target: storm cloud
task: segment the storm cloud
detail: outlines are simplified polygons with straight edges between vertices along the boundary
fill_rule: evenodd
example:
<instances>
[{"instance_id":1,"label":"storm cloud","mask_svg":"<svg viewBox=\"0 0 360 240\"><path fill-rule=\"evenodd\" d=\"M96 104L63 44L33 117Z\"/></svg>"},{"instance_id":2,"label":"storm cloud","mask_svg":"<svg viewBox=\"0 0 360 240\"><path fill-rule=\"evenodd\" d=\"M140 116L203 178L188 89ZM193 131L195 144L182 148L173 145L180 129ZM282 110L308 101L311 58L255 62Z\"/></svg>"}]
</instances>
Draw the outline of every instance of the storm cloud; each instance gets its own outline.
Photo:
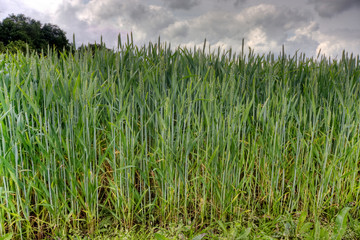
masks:
<instances>
[{"instance_id":1,"label":"storm cloud","mask_svg":"<svg viewBox=\"0 0 360 240\"><path fill-rule=\"evenodd\" d=\"M292 34L296 34L296 30L308 26L310 22L307 15L294 10L286 9L267 4L261 4L253 7L246 8L236 14L223 11L212 11L198 17L177 22L169 26L162 34L166 40L172 40L179 44L184 43L188 45L195 44L202 44L205 38L213 45L227 48L231 47L237 50L240 50L243 37L248 46L260 51L269 51L274 48L280 48L282 44L288 40L288 36ZM312 38L304 34L303 38Z\"/></svg>"},{"instance_id":2,"label":"storm cloud","mask_svg":"<svg viewBox=\"0 0 360 240\"><path fill-rule=\"evenodd\" d=\"M163 0L166 5L172 9L177 9L188 10L192 8L200 3L200 0Z\"/></svg>"},{"instance_id":3,"label":"storm cloud","mask_svg":"<svg viewBox=\"0 0 360 240\"><path fill-rule=\"evenodd\" d=\"M326 18L330 18L340 13L350 9L354 7L356 8L360 8L360 1L358 0L311 0L310 3L314 4L315 8L315 9L320 16Z\"/></svg>"},{"instance_id":4,"label":"storm cloud","mask_svg":"<svg viewBox=\"0 0 360 240\"><path fill-rule=\"evenodd\" d=\"M202 45L205 38L212 47L231 48L237 51L241 49L242 38L245 40L246 47L252 47L257 53L279 52L283 44L287 52L291 54L298 50L309 55L315 55L321 48L321 52L331 56L339 56L343 49L358 54L360 53L360 28L357 23L360 19L360 0L300 0L295 3L284 0L255 1L237 0L97 0L51 0L56 11L48 11L44 8L38 8L39 4L30 5L24 0L3 0L6 6L0 4L0 17L4 18L11 13L23 13L37 19L56 24L65 30L69 39L73 39L71 34L76 33L76 44L99 42L100 35L109 48L117 46L117 36L120 32L124 38L128 34L133 33L135 44L145 44L151 41L156 41L159 35L163 41L171 42L172 46L187 46ZM46 0L33 0L39 2Z\"/></svg>"}]
</instances>

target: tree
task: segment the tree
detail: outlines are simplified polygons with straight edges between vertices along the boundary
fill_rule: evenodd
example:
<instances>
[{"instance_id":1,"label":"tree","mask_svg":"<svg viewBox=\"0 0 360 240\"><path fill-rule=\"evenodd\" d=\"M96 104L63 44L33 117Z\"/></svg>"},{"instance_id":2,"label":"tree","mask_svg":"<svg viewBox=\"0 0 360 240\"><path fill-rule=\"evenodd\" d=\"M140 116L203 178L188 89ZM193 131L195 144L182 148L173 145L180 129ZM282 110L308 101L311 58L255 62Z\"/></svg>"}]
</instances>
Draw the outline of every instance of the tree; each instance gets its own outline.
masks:
<instances>
[{"instance_id":1,"label":"tree","mask_svg":"<svg viewBox=\"0 0 360 240\"><path fill-rule=\"evenodd\" d=\"M93 43L95 44L88 43L90 44L86 45L82 44L78 49L80 51L89 51L94 54L96 50L101 50L112 51L111 49L107 48L106 48L105 44L101 43L103 44Z\"/></svg>"},{"instance_id":2,"label":"tree","mask_svg":"<svg viewBox=\"0 0 360 240\"><path fill-rule=\"evenodd\" d=\"M17 51L26 52L26 43L24 41L20 40L15 40L17 41L13 41L9 43L6 47L8 51L12 53L16 53Z\"/></svg>"},{"instance_id":3,"label":"tree","mask_svg":"<svg viewBox=\"0 0 360 240\"><path fill-rule=\"evenodd\" d=\"M6 52L6 49L4 43L0 41L0 53Z\"/></svg>"},{"instance_id":4,"label":"tree","mask_svg":"<svg viewBox=\"0 0 360 240\"><path fill-rule=\"evenodd\" d=\"M64 31L57 26L52 24L47 23L43 25L38 21L31 18L27 17L23 14L19 14L17 15L11 14L0 23L0 40L6 46L14 41L20 40L28 44L32 48L39 52L43 49L47 49L47 46L50 45L50 47L55 47L59 50L68 49L69 47L69 43Z\"/></svg>"},{"instance_id":5,"label":"tree","mask_svg":"<svg viewBox=\"0 0 360 240\"><path fill-rule=\"evenodd\" d=\"M64 31L62 30L56 25L50 24L48 23L44 25L41 30L42 35L42 39L48 44L52 47L54 46L59 50L63 50L63 48L69 49L69 43Z\"/></svg>"}]
</instances>

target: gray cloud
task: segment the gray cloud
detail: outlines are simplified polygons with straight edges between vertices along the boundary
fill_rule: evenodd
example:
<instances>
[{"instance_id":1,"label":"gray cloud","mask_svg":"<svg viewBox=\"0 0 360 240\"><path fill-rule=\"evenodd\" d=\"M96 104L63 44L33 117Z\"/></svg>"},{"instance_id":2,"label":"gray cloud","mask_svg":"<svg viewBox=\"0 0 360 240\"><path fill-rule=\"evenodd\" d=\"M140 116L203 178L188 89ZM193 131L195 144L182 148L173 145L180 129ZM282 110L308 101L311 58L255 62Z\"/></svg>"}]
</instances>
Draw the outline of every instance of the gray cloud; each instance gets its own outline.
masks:
<instances>
[{"instance_id":1,"label":"gray cloud","mask_svg":"<svg viewBox=\"0 0 360 240\"><path fill-rule=\"evenodd\" d=\"M316 50L320 50L328 55L341 57L342 52L343 50L354 53L355 55L360 53L360 31L354 31L350 29L344 28L337 28L332 31L319 32L318 38L319 40L319 44Z\"/></svg>"},{"instance_id":2,"label":"gray cloud","mask_svg":"<svg viewBox=\"0 0 360 240\"><path fill-rule=\"evenodd\" d=\"M192 8L200 3L200 0L163 0L166 5L170 8L173 9L177 9L188 10Z\"/></svg>"},{"instance_id":3,"label":"gray cloud","mask_svg":"<svg viewBox=\"0 0 360 240\"><path fill-rule=\"evenodd\" d=\"M57 11L53 17L53 21L63 28L67 32L67 36L72 43L73 37L74 32L76 35L77 46L81 43L87 43L93 39L95 40L91 33L91 26L85 21L79 19L79 14L85 5L79 4L72 4L69 2L64 2L62 6Z\"/></svg>"},{"instance_id":4,"label":"gray cloud","mask_svg":"<svg viewBox=\"0 0 360 240\"><path fill-rule=\"evenodd\" d=\"M228 2L232 2L234 7L237 7L246 3L248 1L246 0L218 0L216 1L220 3L227 4Z\"/></svg>"},{"instance_id":5,"label":"gray cloud","mask_svg":"<svg viewBox=\"0 0 360 240\"><path fill-rule=\"evenodd\" d=\"M234 5L236 7L240 5L245 3L247 1L245 0L235 0Z\"/></svg>"},{"instance_id":6,"label":"gray cloud","mask_svg":"<svg viewBox=\"0 0 360 240\"><path fill-rule=\"evenodd\" d=\"M89 12L86 13L93 15L88 17L95 17L97 21L101 20L102 21L110 20L119 16L119 14L123 13L126 7L123 3L116 1L93 1L86 5L89 11Z\"/></svg>"},{"instance_id":7,"label":"gray cloud","mask_svg":"<svg viewBox=\"0 0 360 240\"><path fill-rule=\"evenodd\" d=\"M326 18L330 18L340 13L350 9L353 7L360 7L360 1L358 0L310 0L310 4L311 3L314 5L315 9L320 16Z\"/></svg>"},{"instance_id":8,"label":"gray cloud","mask_svg":"<svg viewBox=\"0 0 360 240\"><path fill-rule=\"evenodd\" d=\"M171 12L164 8L159 6L149 6L138 3L139 4L128 4L125 10L125 14L127 13L130 21L136 24L137 27L150 34L153 33L157 34L160 30L165 28L171 24L175 21L173 16Z\"/></svg>"},{"instance_id":9,"label":"gray cloud","mask_svg":"<svg viewBox=\"0 0 360 240\"><path fill-rule=\"evenodd\" d=\"M220 46L225 48L232 47L237 51L241 49L241 42L244 37L245 43L259 52L275 51L275 49L280 49L282 44L288 44L290 49L294 50L307 44L311 43L313 47L312 50L315 50L317 45L312 35L307 34L316 28L305 29L311 22L311 16L297 11L272 5L262 4L246 8L236 14L230 12L220 11L212 11L191 19L179 20L167 27L162 33L165 39L170 41L174 44L181 44L186 46L190 46L196 44L202 44L205 37L214 47ZM298 36L291 41L288 41L290 35Z\"/></svg>"},{"instance_id":10,"label":"gray cloud","mask_svg":"<svg viewBox=\"0 0 360 240\"><path fill-rule=\"evenodd\" d=\"M292 55L295 51L299 50L300 52L305 52L310 55L316 55L317 47L319 44L318 39L317 41L319 34L319 26L320 25L313 21L307 25L298 28L294 31L290 37L286 39L285 43L284 43L286 47L286 51L290 50Z\"/></svg>"},{"instance_id":11,"label":"gray cloud","mask_svg":"<svg viewBox=\"0 0 360 240\"><path fill-rule=\"evenodd\" d=\"M189 29L189 25L185 22L180 22L180 21L172 24L166 29L165 29L163 33L164 35L165 36L170 39L176 39L174 40L184 39L188 37Z\"/></svg>"},{"instance_id":12,"label":"gray cloud","mask_svg":"<svg viewBox=\"0 0 360 240\"><path fill-rule=\"evenodd\" d=\"M60 21L65 21L61 19L71 19L72 28L77 30L81 35L92 36L91 39L95 39L95 32L99 38L100 34L109 39L112 37L116 39L117 33L128 33L133 32L136 39L140 41L156 36L160 35L161 30L167 27L175 21L172 13L167 9L161 6L155 5L147 5L140 1L126 0L120 2L116 0L104 0L100 1L96 0L92 0L87 2L80 0L73 1L67 0L59 10L58 19ZM80 30L78 26L82 26Z\"/></svg>"},{"instance_id":13,"label":"gray cloud","mask_svg":"<svg viewBox=\"0 0 360 240\"><path fill-rule=\"evenodd\" d=\"M43 22L50 22L56 24L67 32L68 37L72 42L72 34L75 33L77 44L99 42L101 35L109 48L116 46L117 36L120 32L123 37L132 31L135 43L141 45L150 41L155 41L160 34L162 40L170 42L173 47L180 45L191 47L195 45L202 46L205 37L214 50L219 46L225 49L231 47L238 52L241 48L242 39L245 38L245 44L259 53L271 51L278 54L283 43L287 53L291 54L298 50L314 56L321 47L322 53L334 56L339 55L344 48L356 54L360 53L360 39L358 27L355 23L358 16L352 9L360 6L360 0L345 0L341 1L331 0L298 0L296 7L282 0L266 0L274 4L256 4L252 1L240 0L187 0L181 1L173 0L56 0L57 11L48 12L45 6L41 7L33 4L30 9L25 8L30 4L24 0L1 0L6 6L0 5L0 10L17 13L22 12ZM347 16L336 17L337 13L349 10ZM314 13L312 9L318 11L319 15Z\"/></svg>"}]
</instances>

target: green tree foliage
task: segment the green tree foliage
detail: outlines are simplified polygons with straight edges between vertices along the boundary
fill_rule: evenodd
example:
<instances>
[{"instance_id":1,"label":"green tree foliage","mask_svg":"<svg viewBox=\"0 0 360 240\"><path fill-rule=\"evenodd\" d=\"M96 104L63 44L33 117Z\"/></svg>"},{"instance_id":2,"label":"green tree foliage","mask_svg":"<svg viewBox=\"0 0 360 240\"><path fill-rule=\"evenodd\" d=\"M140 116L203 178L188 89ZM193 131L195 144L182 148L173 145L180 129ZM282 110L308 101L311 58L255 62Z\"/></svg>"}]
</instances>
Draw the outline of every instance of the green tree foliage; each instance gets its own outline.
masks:
<instances>
[{"instance_id":1,"label":"green tree foliage","mask_svg":"<svg viewBox=\"0 0 360 240\"><path fill-rule=\"evenodd\" d=\"M92 55L94 55L96 51L101 50L105 50L111 52L112 50L106 47L107 46L103 43L100 44L96 43L92 44L90 43L87 45L82 44L78 49L78 51L88 51L92 53Z\"/></svg>"},{"instance_id":2,"label":"green tree foliage","mask_svg":"<svg viewBox=\"0 0 360 240\"><path fill-rule=\"evenodd\" d=\"M15 40L17 41L13 41L9 43L6 47L8 51L12 53L16 53L17 51L26 52L26 49L27 47L25 42L21 40Z\"/></svg>"},{"instance_id":3,"label":"green tree foliage","mask_svg":"<svg viewBox=\"0 0 360 240\"><path fill-rule=\"evenodd\" d=\"M62 30L56 25L51 24L47 23L48 24L44 24L42 28L42 39L48 44L52 47L55 47L60 50L63 50L63 48L69 49L69 43L64 31Z\"/></svg>"},{"instance_id":4,"label":"green tree foliage","mask_svg":"<svg viewBox=\"0 0 360 240\"><path fill-rule=\"evenodd\" d=\"M11 14L0 23L0 41L7 47L12 42L19 40L29 44L30 48L34 49L39 52L43 49L47 49L48 44L51 47L55 47L60 50L67 49L69 48L69 43L64 31L57 26L52 24L47 23L43 25L38 21L31 18L27 17L23 14L19 14L17 15Z\"/></svg>"},{"instance_id":5,"label":"green tree foliage","mask_svg":"<svg viewBox=\"0 0 360 240\"><path fill-rule=\"evenodd\" d=\"M6 52L6 49L4 43L0 41L0 53Z\"/></svg>"}]
</instances>

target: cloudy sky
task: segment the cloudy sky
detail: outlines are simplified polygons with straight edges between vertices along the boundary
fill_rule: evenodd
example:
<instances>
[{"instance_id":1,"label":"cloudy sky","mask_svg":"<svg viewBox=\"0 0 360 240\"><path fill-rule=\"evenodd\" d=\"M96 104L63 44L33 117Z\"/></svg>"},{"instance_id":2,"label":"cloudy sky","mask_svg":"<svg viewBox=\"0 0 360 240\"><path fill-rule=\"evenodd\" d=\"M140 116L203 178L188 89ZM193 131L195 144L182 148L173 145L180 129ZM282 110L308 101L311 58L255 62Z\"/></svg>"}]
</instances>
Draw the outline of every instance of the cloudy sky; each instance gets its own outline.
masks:
<instances>
[{"instance_id":1,"label":"cloudy sky","mask_svg":"<svg viewBox=\"0 0 360 240\"><path fill-rule=\"evenodd\" d=\"M340 56L343 49L356 55L360 54L360 0L0 0L0 20L12 13L22 13L44 23L54 23L64 30L72 43L72 34L75 33L77 44L99 42L101 34L105 43L111 48L116 46L118 33L125 39L126 34L132 32L136 44L142 44L156 41L160 34L162 41L171 42L172 46L202 46L205 37L214 50L219 46L225 49L231 47L239 53L243 37L246 44L259 53L270 52L279 53L283 43L287 53L292 54L297 50L304 52L309 56L314 56L321 48L321 52L333 57Z\"/></svg>"}]
</instances>

